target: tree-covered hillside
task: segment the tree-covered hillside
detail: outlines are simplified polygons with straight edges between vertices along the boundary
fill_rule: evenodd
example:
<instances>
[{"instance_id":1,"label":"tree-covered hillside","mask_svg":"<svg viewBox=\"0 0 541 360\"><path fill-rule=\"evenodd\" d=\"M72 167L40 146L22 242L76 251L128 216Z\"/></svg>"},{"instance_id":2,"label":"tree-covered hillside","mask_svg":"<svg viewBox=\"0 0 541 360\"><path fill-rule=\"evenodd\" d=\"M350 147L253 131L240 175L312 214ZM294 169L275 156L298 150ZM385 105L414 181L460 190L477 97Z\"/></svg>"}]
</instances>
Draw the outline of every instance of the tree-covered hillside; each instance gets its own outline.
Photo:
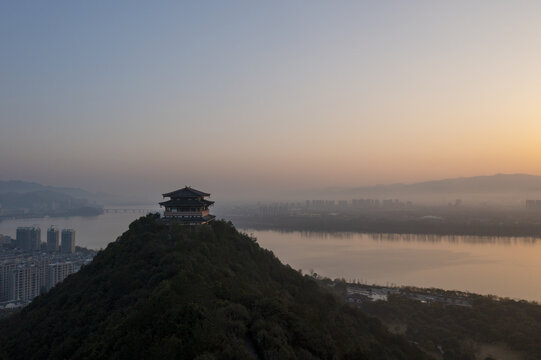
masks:
<instances>
[{"instance_id":1,"label":"tree-covered hillside","mask_svg":"<svg viewBox=\"0 0 541 360\"><path fill-rule=\"evenodd\" d=\"M535 303L471 294L461 294L472 306L455 306L436 301L426 303L408 298L402 294L389 296L389 301L365 302L360 306L362 310L384 321L391 329L397 328L410 340L415 342L428 351L443 351L445 360L476 360L481 349L489 345L507 349L517 354L516 356L492 355L492 359L508 359L541 360L541 306ZM445 296L445 292L433 289L434 293L439 293Z\"/></svg>"},{"instance_id":2,"label":"tree-covered hillside","mask_svg":"<svg viewBox=\"0 0 541 360\"><path fill-rule=\"evenodd\" d=\"M128 231L96 256L93 262L46 294L39 297L20 313L0 322L0 358L13 359L164 359L424 359L424 355L401 337L387 333L379 322L342 303L313 280L282 264L270 251L260 248L254 240L238 231L229 223L218 221L209 226L194 227L169 227L162 224L156 215L149 215L132 223Z\"/></svg>"}]
</instances>

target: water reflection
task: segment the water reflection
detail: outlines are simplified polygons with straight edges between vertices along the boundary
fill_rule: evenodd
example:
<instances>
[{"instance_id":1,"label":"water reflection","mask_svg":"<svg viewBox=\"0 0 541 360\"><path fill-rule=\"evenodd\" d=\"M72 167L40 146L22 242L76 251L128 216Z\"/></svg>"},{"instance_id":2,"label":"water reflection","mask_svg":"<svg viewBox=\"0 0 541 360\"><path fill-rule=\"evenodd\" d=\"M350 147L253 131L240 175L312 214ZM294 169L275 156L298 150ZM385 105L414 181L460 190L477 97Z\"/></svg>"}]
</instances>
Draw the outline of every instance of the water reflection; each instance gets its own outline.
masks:
<instances>
[{"instance_id":1,"label":"water reflection","mask_svg":"<svg viewBox=\"0 0 541 360\"><path fill-rule=\"evenodd\" d=\"M533 237L477 236L471 235L446 235L424 234L406 234L384 233L369 233L347 232L302 231L280 230L271 230L282 234L298 234L301 238L338 239L349 239L360 236L364 236L375 241L410 242L452 243L483 244L514 245L535 245L541 243L541 238ZM246 229L243 231L249 234L255 232L260 232L263 230Z\"/></svg>"},{"instance_id":2,"label":"water reflection","mask_svg":"<svg viewBox=\"0 0 541 360\"><path fill-rule=\"evenodd\" d=\"M395 241L418 242L424 242L439 243L443 242L454 243L481 244L485 245L487 244L510 245L518 244L523 245L535 245L540 239L533 237L502 237L480 236L458 235L441 235L419 234L367 234L365 235L376 241Z\"/></svg>"},{"instance_id":3,"label":"water reflection","mask_svg":"<svg viewBox=\"0 0 541 360\"><path fill-rule=\"evenodd\" d=\"M353 280L359 280L365 283L382 285L391 284L444 288L450 290L469 291L482 294L491 294L513 298L541 301L541 283L534 280L541 275L541 242L539 238L464 236L452 236L405 234L373 234L346 232L339 233L298 231L249 230L245 231L256 238L260 245L271 250L284 262L297 269L312 270L323 276Z\"/></svg>"}]
</instances>

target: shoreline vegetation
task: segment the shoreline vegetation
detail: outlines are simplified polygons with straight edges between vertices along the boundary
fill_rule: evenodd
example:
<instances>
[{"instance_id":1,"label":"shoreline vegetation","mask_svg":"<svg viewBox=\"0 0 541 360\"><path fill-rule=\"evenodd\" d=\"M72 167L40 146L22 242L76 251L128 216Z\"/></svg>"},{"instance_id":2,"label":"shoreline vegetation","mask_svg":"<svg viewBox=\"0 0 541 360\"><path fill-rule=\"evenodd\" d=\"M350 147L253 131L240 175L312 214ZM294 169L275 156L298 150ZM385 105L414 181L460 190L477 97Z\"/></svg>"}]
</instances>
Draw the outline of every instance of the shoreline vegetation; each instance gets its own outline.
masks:
<instances>
[{"instance_id":1,"label":"shoreline vegetation","mask_svg":"<svg viewBox=\"0 0 541 360\"><path fill-rule=\"evenodd\" d=\"M483 222L479 221L463 222L430 219L398 220L377 218L359 217L321 216L308 217L291 215L293 216L276 216L272 217L254 216L238 216L230 217L232 222L240 228L248 228L256 230L273 230L287 232L297 231L317 233L334 232L344 232L378 234L410 234L448 236L510 237L531 238L541 238L541 222Z\"/></svg>"},{"instance_id":2,"label":"shoreline vegetation","mask_svg":"<svg viewBox=\"0 0 541 360\"><path fill-rule=\"evenodd\" d=\"M388 287L348 283L343 280L335 280L325 279L312 275L323 285L345 300L348 304L381 321L390 332L404 336L434 358L443 360L450 359L472 360L481 359L511 359L534 360L541 358L541 344L538 337L541 332L541 305L537 302L517 300L489 295L481 295L472 293L431 288L403 287ZM381 294L387 295L382 299Z\"/></svg>"}]
</instances>

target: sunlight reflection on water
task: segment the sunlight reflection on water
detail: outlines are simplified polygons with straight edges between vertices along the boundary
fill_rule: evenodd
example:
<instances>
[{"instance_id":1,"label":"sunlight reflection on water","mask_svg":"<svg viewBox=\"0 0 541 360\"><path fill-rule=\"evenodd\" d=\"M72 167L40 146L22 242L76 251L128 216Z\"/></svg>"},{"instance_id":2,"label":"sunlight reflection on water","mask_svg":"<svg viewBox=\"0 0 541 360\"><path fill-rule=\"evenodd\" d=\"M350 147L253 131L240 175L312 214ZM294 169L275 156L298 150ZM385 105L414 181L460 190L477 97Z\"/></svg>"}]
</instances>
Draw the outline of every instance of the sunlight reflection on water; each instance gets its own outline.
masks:
<instances>
[{"instance_id":1,"label":"sunlight reflection on water","mask_svg":"<svg viewBox=\"0 0 541 360\"><path fill-rule=\"evenodd\" d=\"M420 235L412 234L380 234L262 231L247 229L243 231L256 237L260 245L271 250L284 262L297 269L302 269L306 272L312 270L324 276L384 285L391 284L446 288L507 297L541 301L541 285L535 279L541 275L541 241L537 238Z\"/></svg>"}]
</instances>

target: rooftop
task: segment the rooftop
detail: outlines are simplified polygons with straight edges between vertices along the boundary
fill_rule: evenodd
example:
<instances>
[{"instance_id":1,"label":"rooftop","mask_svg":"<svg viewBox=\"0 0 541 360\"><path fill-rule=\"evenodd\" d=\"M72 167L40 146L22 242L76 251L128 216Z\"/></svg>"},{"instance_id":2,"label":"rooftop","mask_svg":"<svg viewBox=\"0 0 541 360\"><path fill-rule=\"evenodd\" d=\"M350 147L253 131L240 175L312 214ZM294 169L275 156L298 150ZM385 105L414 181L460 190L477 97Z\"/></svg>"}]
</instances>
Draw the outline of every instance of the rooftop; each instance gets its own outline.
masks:
<instances>
[{"instance_id":1,"label":"rooftop","mask_svg":"<svg viewBox=\"0 0 541 360\"><path fill-rule=\"evenodd\" d=\"M163 197L180 198L206 197L211 195L208 193L206 193L195 189L188 186L184 187L175 191L163 194Z\"/></svg>"}]
</instances>

